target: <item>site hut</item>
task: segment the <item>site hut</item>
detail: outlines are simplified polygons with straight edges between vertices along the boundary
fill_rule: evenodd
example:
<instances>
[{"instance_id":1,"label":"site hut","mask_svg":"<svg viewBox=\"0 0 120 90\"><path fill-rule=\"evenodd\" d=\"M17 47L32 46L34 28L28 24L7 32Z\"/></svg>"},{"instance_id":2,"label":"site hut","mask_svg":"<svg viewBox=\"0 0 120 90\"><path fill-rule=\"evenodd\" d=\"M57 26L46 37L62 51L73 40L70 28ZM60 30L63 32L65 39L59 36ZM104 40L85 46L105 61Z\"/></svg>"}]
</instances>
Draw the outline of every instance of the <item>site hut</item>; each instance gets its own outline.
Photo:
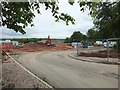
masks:
<instances>
[{"instance_id":1,"label":"site hut","mask_svg":"<svg viewBox=\"0 0 120 90\"><path fill-rule=\"evenodd\" d=\"M1 45L0 43L2 50L4 48L8 48L10 44L11 45L12 44L10 40L4 40L6 41L1 41Z\"/></svg>"}]
</instances>

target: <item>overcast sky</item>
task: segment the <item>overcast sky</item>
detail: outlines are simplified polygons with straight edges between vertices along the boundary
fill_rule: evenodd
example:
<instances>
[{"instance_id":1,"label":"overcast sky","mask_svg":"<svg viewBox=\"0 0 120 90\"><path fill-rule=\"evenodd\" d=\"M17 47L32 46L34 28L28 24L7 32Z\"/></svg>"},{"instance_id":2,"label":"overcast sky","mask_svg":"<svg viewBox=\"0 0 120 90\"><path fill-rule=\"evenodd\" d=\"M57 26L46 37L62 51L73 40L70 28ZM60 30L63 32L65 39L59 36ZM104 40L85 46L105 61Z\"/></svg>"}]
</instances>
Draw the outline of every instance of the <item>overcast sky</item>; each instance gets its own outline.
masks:
<instances>
[{"instance_id":1,"label":"overcast sky","mask_svg":"<svg viewBox=\"0 0 120 90\"><path fill-rule=\"evenodd\" d=\"M61 38L63 39L67 37L70 37L74 31L79 31L83 33L83 34L87 34L86 33L88 30L89 29L93 27L93 23L92 19L89 14L88 16L88 11L85 11L84 13L80 11L79 5L80 4L76 3L72 6L67 3L67 1L66 1L59 2L59 10L60 8L59 12L67 13L73 17L76 21L75 20L75 25L71 25L71 24L68 26L66 26L65 22L61 21L59 22L55 22L55 18L51 16L53 15L52 14L48 9L47 12L44 8L44 5L41 5L41 15L38 15L35 11L36 18L35 16L34 21L35 27L28 27L25 29L26 33L27 34L23 35L20 33L16 33L15 31L2 27L1 26L2 33L2 37L5 38L47 38L47 37L49 34L51 38Z\"/></svg>"}]
</instances>

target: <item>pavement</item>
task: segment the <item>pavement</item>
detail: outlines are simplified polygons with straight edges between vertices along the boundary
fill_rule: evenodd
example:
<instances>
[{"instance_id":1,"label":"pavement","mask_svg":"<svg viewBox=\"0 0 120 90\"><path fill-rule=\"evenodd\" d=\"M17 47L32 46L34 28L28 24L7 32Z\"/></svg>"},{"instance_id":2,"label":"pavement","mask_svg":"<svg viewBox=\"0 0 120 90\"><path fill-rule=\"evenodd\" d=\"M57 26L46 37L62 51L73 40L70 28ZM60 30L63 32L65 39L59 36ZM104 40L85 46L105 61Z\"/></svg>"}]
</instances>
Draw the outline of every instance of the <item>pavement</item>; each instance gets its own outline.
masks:
<instances>
[{"instance_id":1,"label":"pavement","mask_svg":"<svg viewBox=\"0 0 120 90\"><path fill-rule=\"evenodd\" d=\"M97 63L89 62L85 62L80 60L76 60L68 56L69 55L76 52L76 50L67 50L65 51L52 51L36 52L22 53L19 57L19 55L15 57L15 56L13 57L26 68L36 75L38 75L37 76L56 88L118 88L118 77L119 79L118 70L118 65L106 64Z\"/></svg>"},{"instance_id":2,"label":"pavement","mask_svg":"<svg viewBox=\"0 0 120 90\"><path fill-rule=\"evenodd\" d=\"M74 59L79 60L90 62L102 63L107 64L117 64L118 65L119 64L120 66L120 61L119 63L120 59L116 58L117 59L113 58L109 58L109 61L108 58L104 58L94 57L89 57L81 56L77 56L76 53L72 53L68 55L70 57Z\"/></svg>"}]
</instances>

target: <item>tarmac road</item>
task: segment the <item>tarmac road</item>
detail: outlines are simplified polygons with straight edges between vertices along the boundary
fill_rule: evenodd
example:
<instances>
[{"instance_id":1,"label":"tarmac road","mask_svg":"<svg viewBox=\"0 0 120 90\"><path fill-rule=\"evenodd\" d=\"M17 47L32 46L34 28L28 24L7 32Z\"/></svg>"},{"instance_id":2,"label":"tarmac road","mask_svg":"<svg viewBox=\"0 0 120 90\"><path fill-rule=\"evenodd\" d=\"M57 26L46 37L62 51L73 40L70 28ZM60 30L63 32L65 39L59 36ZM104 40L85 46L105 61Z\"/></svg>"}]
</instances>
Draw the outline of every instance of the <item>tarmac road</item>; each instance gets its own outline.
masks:
<instances>
[{"instance_id":1,"label":"tarmac road","mask_svg":"<svg viewBox=\"0 0 120 90\"><path fill-rule=\"evenodd\" d=\"M39 77L43 79L48 82L48 83L56 88L118 88L118 65L112 65L89 62L80 61L73 59L69 57L68 58L68 54L77 52L73 50L69 50L67 51L55 51L37 52L31 53L33 52L27 53L23 53L21 57L18 60L20 63L28 69Z\"/></svg>"}]
</instances>

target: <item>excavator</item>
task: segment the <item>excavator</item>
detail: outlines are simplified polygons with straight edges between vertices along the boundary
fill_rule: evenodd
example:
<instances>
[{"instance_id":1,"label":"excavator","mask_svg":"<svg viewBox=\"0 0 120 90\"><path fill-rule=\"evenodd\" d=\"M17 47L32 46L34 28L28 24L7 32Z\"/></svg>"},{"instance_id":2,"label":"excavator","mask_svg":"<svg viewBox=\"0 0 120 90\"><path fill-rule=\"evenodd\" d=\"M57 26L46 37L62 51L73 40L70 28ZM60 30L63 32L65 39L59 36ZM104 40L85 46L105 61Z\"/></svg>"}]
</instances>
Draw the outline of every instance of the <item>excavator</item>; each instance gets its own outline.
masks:
<instances>
[{"instance_id":1,"label":"excavator","mask_svg":"<svg viewBox=\"0 0 120 90\"><path fill-rule=\"evenodd\" d=\"M46 45L49 46L50 46L54 44L55 43L51 41L50 36L49 34L48 36L48 40L47 38Z\"/></svg>"}]
</instances>

